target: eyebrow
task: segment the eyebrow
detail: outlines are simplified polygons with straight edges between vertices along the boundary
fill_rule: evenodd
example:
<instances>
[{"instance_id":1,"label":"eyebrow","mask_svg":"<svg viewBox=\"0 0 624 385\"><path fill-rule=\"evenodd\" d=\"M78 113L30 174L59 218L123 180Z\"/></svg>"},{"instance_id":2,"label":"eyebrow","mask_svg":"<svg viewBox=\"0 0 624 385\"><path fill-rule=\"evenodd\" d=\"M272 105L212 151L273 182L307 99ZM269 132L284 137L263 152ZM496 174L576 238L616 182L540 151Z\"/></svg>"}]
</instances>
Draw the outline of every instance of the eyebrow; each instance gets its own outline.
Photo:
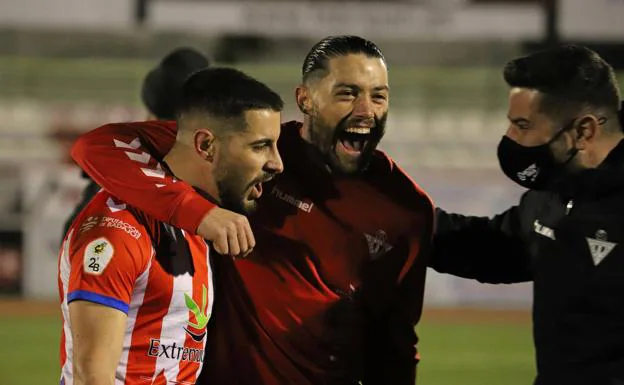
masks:
<instances>
[{"instance_id":1,"label":"eyebrow","mask_svg":"<svg viewBox=\"0 0 624 385\"><path fill-rule=\"evenodd\" d=\"M266 145L267 144L271 144L274 142L273 139L269 138L262 138L249 143L249 145L253 146L255 145L262 144Z\"/></svg>"},{"instance_id":2,"label":"eyebrow","mask_svg":"<svg viewBox=\"0 0 624 385\"><path fill-rule=\"evenodd\" d=\"M361 87L355 84L343 83L338 83L333 87L334 89L341 88L349 88L357 90L361 90ZM378 86L373 88L374 91L389 91L390 87L387 85L381 85L383 86Z\"/></svg>"},{"instance_id":3,"label":"eyebrow","mask_svg":"<svg viewBox=\"0 0 624 385\"><path fill-rule=\"evenodd\" d=\"M523 123L528 124L532 123L527 119L525 118L512 118L512 117L508 115L507 117L509 121L515 124Z\"/></svg>"}]
</instances>

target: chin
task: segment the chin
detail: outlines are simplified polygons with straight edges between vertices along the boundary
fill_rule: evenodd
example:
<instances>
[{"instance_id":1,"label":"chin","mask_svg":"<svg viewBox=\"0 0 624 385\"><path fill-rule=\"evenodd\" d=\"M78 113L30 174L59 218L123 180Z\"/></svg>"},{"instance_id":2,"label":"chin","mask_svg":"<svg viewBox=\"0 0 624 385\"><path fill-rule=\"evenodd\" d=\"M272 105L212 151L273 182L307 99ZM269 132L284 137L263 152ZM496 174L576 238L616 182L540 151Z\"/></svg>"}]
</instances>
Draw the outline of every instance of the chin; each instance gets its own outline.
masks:
<instances>
[{"instance_id":1,"label":"chin","mask_svg":"<svg viewBox=\"0 0 624 385\"><path fill-rule=\"evenodd\" d=\"M364 173L372 159L372 150L363 153L356 158L344 156L336 151L329 157L329 165L333 173L349 176L358 176Z\"/></svg>"},{"instance_id":2,"label":"chin","mask_svg":"<svg viewBox=\"0 0 624 385\"><path fill-rule=\"evenodd\" d=\"M356 176L360 175L363 171L359 168L361 167L354 166L356 167L350 166L341 166L335 169L335 170L339 173L346 176Z\"/></svg>"},{"instance_id":3,"label":"chin","mask_svg":"<svg viewBox=\"0 0 624 385\"><path fill-rule=\"evenodd\" d=\"M241 205L241 212L239 213L246 215L250 215L256 212L257 210L257 201L255 200L245 200Z\"/></svg>"},{"instance_id":4,"label":"chin","mask_svg":"<svg viewBox=\"0 0 624 385\"><path fill-rule=\"evenodd\" d=\"M342 162L336 159L330 164L332 172L338 174L348 176L357 176L363 173L366 168L364 164L362 164L361 160L356 162Z\"/></svg>"},{"instance_id":5,"label":"chin","mask_svg":"<svg viewBox=\"0 0 624 385\"><path fill-rule=\"evenodd\" d=\"M244 200L232 201L227 201L222 203L221 208L241 214L246 216L254 212L256 208L256 202L251 200L243 199Z\"/></svg>"}]
</instances>

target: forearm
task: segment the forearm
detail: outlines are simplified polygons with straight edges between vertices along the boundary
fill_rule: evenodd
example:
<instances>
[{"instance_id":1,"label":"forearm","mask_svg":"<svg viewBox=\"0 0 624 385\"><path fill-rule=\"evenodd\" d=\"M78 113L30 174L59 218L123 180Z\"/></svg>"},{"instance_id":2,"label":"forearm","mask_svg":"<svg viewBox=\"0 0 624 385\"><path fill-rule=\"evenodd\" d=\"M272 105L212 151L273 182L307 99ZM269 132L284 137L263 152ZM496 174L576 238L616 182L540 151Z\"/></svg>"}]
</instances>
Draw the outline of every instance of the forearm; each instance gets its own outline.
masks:
<instances>
[{"instance_id":1,"label":"forearm","mask_svg":"<svg viewBox=\"0 0 624 385\"><path fill-rule=\"evenodd\" d=\"M74 385L115 385L115 376L114 369L112 372L94 363L93 365L74 365Z\"/></svg>"},{"instance_id":2,"label":"forearm","mask_svg":"<svg viewBox=\"0 0 624 385\"><path fill-rule=\"evenodd\" d=\"M69 305L73 344L72 363L75 385L114 385L116 372L122 352L126 315L118 310L98 304L84 301L73 301Z\"/></svg>"},{"instance_id":3,"label":"forearm","mask_svg":"<svg viewBox=\"0 0 624 385\"><path fill-rule=\"evenodd\" d=\"M429 266L438 272L452 274L463 278L472 279L487 283L512 283L530 281L532 277L530 266L530 257L527 252L520 234L519 225L514 217L518 215L515 208L493 218L466 216L447 213L439 209L437 213L437 226Z\"/></svg>"},{"instance_id":4,"label":"forearm","mask_svg":"<svg viewBox=\"0 0 624 385\"><path fill-rule=\"evenodd\" d=\"M73 363L74 385L114 385L115 381L115 374L118 364L118 360L121 350L121 346L113 348L111 347L102 349L92 345L83 343L74 347L72 365Z\"/></svg>"}]
</instances>

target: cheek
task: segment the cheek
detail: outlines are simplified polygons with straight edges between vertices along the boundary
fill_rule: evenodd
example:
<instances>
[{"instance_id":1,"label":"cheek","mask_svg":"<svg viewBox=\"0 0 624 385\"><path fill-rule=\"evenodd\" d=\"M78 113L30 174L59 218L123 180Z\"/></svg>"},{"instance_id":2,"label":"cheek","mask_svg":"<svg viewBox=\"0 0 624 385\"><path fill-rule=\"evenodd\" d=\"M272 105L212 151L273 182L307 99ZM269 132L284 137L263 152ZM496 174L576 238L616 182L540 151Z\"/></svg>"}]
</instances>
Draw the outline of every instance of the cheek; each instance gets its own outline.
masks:
<instances>
[{"instance_id":1,"label":"cheek","mask_svg":"<svg viewBox=\"0 0 624 385\"><path fill-rule=\"evenodd\" d=\"M250 152L252 153L241 154L240 161L237 166L236 170L239 176L239 179L247 183L256 178L261 174L265 164L267 163L267 155L261 152Z\"/></svg>"},{"instance_id":2,"label":"cheek","mask_svg":"<svg viewBox=\"0 0 624 385\"><path fill-rule=\"evenodd\" d=\"M327 105L323 107L319 106L316 110L316 118L320 120L330 127L335 127L339 122L343 118L351 113L352 107L350 103L344 102L336 102Z\"/></svg>"},{"instance_id":3,"label":"cheek","mask_svg":"<svg viewBox=\"0 0 624 385\"><path fill-rule=\"evenodd\" d=\"M551 148L554 155L557 160L561 161L565 161L569 155L570 150L574 147L574 143L569 136L565 135L551 144Z\"/></svg>"},{"instance_id":4,"label":"cheek","mask_svg":"<svg viewBox=\"0 0 624 385\"><path fill-rule=\"evenodd\" d=\"M388 109L389 110L387 102L383 103L382 103L375 105L374 112L375 116L379 119L381 118L388 113Z\"/></svg>"},{"instance_id":5,"label":"cheek","mask_svg":"<svg viewBox=\"0 0 624 385\"><path fill-rule=\"evenodd\" d=\"M515 126L510 124L505 132L505 136L518 143L522 144L521 141L521 137L523 136L522 131Z\"/></svg>"},{"instance_id":6,"label":"cheek","mask_svg":"<svg viewBox=\"0 0 624 385\"><path fill-rule=\"evenodd\" d=\"M531 129L525 130L516 129L508 136L522 146L531 147L542 145L548 142L549 137L543 133L539 131Z\"/></svg>"},{"instance_id":7,"label":"cheek","mask_svg":"<svg viewBox=\"0 0 624 385\"><path fill-rule=\"evenodd\" d=\"M243 158L235 152L228 154L227 159L223 159L216 167L216 176L224 182L231 188L237 188L249 175L248 167L244 158Z\"/></svg>"},{"instance_id":8,"label":"cheek","mask_svg":"<svg viewBox=\"0 0 624 385\"><path fill-rule=\"evenodd\" d=\"M247 186L249 177L246 173L242 172L241 167L232 167L228 172L223 181L230 193L239 194L243 193Z\"/></svg>"}]
</instances>

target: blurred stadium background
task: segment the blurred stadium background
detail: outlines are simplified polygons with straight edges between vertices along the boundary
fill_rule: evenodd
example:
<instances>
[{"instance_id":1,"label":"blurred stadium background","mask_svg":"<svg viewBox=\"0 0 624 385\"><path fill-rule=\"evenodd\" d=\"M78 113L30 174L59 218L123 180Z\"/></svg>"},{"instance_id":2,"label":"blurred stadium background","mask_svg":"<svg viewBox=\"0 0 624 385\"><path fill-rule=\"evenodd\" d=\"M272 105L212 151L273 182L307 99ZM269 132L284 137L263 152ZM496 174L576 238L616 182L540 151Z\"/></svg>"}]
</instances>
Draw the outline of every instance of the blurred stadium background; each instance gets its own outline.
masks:
<instances>
[{"instance_id":1,"label":"blurred stadium background","mask_svg":"<svg viewBox=\"0 0 624 385\"><path fill-rule=\"evenodd\" d=\"M177 46L191 46L209 54L217 63L239 67L279 90L287 102L285 119L299 117L293 99L303 57L314 42L329 34L358 34L373 40L383 49L390 65L392 99L388 133L381 145L429 192L438 205L452 211L484 215L496 213L515 203L522 191L504 178L497 166L495 147L506 126L506 89L501 77L501 66L511 58L541 46L560 41L581 42L596 49L615 66L624 69L624 0L379 0L375 1L229 0L0 0L0 295L0 338L9 348L0 353L1 385L57 384L60 323L56 303L56 264L62 224L79 198L84 182L66 152L77 135L109 121L142 120L146 115L138 96L143 75L166 53ZM419 383L425 385L530 384L534 369L530 331L531 285L489 286L432 273L428 276L426 310L420 329L422 357Z\"/></svg>"}]
</instances>

